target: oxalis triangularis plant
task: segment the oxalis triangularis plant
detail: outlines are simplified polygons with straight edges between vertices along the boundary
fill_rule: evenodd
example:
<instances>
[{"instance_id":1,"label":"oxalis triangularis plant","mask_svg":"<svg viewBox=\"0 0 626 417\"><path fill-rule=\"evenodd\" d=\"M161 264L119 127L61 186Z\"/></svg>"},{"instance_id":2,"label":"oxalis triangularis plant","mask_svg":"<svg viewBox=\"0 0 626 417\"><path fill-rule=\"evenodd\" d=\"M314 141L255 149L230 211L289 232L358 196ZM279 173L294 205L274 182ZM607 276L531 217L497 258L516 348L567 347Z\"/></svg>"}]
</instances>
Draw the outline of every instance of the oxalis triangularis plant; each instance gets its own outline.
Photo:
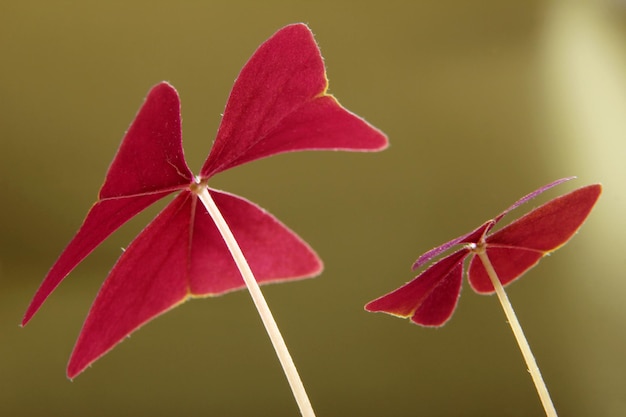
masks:
<instances>
[{"instance_id":1,"label":"oxalis triangularis plant","mask_svg":"<svg viewBox=\"0 0 626 417\"><path fill-rule=\"evenodd\" d=\"M313 409L282 337L257 284L294 280L315 276L322 271L322 261L302 239L263 209L240 197L208 187L208 180L214 175L241 164L280 153L305 150L381 151L389 145L384 134L339 105L326 91L328 86L322 58L310 30L301 23L282 28L260 47L243 68L232 89L213 147L198 176L193 175L183 156L179 97L175 89L165 81L152 89L127 132L108 171L98 197L79 230L47 274L27 310L21 325L26 325L62 280L109 235L149 205L174 192L180 193L127 247L106 279L89 312L66 368L68 377L73 378L143 324L191 298L214 296L247 287L277 354L303 416L314 416ZM473 289L480 294L496 293L506 314L548 416L557 415L524 334L503 288L536 264L544 256L567 242L584 222L602 192L599 184L586 186L548 202L493 234L488 234L509 211L570 178L562 178L531 193L473 231L426 252L414 263L415 270L454 246L463 245L460 249L436 262L410 282L366 305L367 311L380 311L401 317L410 317L415 324L439 328L451 317L460 296L464 259L470 257L468 278Z\"/></svg>"},{"instance_id":2,"label":"oxalis triangularis plant","mask_svg":"<svg viewBox=\"0 0 626 417\"><path fill-rule=\"evenodd\" d=\"M179 193L123 252L101 287L89 312L69 360L67 376L73 378L143 324L191 298L220 295L247 286L282 365L302 415L313 416L314 412L284 341L259 288L259 283L281 282L315 276L322 271L322 263L313 250L297 235L260 207L240 197L208 187L208 182L214 175L241 164L280 153L307 150L381 151L389 143L383 133L342 107L327 91L328 83L321 54L309 29L303 24L294 24L281 29L260 46L243 68L232 89L212 148L198 175L193 175L183 156L179 97L175 89L165 81L153 87L126 134L107 173L96 203L92 206L79 230L47 274L26 311L21 325L26 325L49 295L72 270L109 235L138 213L158 200L174 192Z\"/></svg>"},{"instance_id":3,"label":"oxalis triangularis plant","mask_svg":"<svg viewBox=\"0 0 626 417\"><path fill-rule=\"evenodd\" d=\"M478 294L491 294L496 293L519 346L547 416L557 417L556 411L529 345L503 287L517 279L539 262L541 258L565 244L574 235L584 222L601 194L601 185L595 184L586 186L554 199L531 211L522 217L497 231L489 234L499 221L512 210L549 189L573 178L569 177L555 181L523 197L494 218L487 221L474 230L428 251L419 257L412 267L416 269L455 246L462 245L460 249L434 263L412 280L394 291L370 302L364 308L371 312L383 312L396 316L406 318L419 325L430 327L442 327L451 317L459 300L465 258L470 258L467 274L471 286Z\"/></svg>"}]
</instances>

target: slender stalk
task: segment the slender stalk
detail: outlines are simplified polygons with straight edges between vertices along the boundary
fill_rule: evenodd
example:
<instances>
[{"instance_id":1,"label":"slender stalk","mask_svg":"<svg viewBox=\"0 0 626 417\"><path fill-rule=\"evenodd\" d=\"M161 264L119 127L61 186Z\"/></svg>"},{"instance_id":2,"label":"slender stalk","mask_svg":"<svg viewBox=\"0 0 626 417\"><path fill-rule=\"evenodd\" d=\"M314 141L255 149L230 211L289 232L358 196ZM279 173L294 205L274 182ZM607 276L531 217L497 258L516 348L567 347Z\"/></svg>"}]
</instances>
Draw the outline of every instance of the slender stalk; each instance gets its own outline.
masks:
<instances>
[{"instance_id":1,"label":"slender stalk","mask_svg":"<svg viewBox=\"0 0 626 417\"><path fill-rule=\"evenodd\" d=\"M303 417L315 417L313 409L302 382L282 336L250 267L235 238L217 206L205 186L198 186L195 191L213 219L227 246L242 276L272 343Z\"/></svg>"},{"instance_id":2,"label":"slender stalk","mask_svg":"<svg viewBox=\"0 0 626 417\"><path fill-rule=\"evenodd\" d=\"M554 406L533 354L510 302L493 266L490 261L484 249L476 251L484 266L490 278L508 321L516 339L534 383L547 417L557 417L557 413Z\"/></svg>"}]
</instances>

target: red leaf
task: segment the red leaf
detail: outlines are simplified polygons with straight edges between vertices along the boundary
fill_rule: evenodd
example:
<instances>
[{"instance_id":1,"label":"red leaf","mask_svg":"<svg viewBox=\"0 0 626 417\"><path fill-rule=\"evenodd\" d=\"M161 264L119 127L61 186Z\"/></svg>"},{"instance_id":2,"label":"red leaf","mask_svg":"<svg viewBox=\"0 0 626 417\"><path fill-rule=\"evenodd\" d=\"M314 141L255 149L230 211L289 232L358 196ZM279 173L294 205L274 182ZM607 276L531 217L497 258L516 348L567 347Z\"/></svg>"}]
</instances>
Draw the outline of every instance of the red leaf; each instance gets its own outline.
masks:
<instances>
[{"instance_id":1,"label":"red leaf","mask_svg":"<svg viewBox=\"0 0 626 417\"><path fill-rule=\"evenodd\" d=\"M238 196L214 190L210 190L212 196L239 244L256 278L259 283L269 283L313 277L322 271L322 263L310 246L265 210ZM192 294L199 296L217 295L242 288L245 284L214 223L206 211L202 208L196 212L190 265L191 269L190 276Z\"/></svg>"},{"instance_id":2,"label":"red leaf","mask_svg":"<svg viewBox=\"0 0 626 417\"><path fill-rule=\"evenodd\" d=\"M174 191L186 187L194 178L185 162L182 149L179 100L176 91L168 83L161 83L152 89L125 136L107 174L97 202L91 209L78 232L49 271L26 311L21 325L25 325L37 311L50 294L71 271L105 239L122 225L151 204Z\"/></svg>"},{"instance_id":3,"label":"red leaf","mask_svg":"<svg viewBox=\"0 0 626 417\"><path fill-rule=\"evenodd\" d=\"M545 254L539 251L524 248L514 247L488 247L487 252L490 260L497 274L500 281L504 286L538 263ZM494 288L481 260L476 256L472 256L468 270L468 279L475 292L482 294L489 294L495 292Z\"/></svg>"},{"instance_id":4,"label":"red leaf","mask_svg":"<svg viewBox=\"0 0 626 417\"><path fill-rule=\"evenodd\" d=\"M463 259L470 253L464 248L442 259L431 266L410 282L390 293L368 303L364 308L369 312L383 312L405 318L410 317L413 322L420 325L438 327L446 323L453 313L459 298L462 280Z\"/></svg>"},{"instance_id":5,"label":"red leaf","mask_svg":"<svg viewBox=\"0 0 626 417\"><path fill-rule=\"evenodd\" d=\"M182 146L182 136L180 114L180 101L176 90L168 83L162 82L151 89L146 100L126 134L110 167L99 195L100 200L109 198L133 196L184 188L193 181L193 175L185 161Z\"/></svg>"},{"instance_id":6,"label":"red leaf","mask_svg":"<svg viewBox=\"0 0 626 417\"><path fill-rule=\"evenodd\" d=\"M190 221L195 197L189 192L183 192L166 207L137 237L122 254L101 288L87 317L71 356L67 371L68 377L73 378L87 366L111 349L131 332L153 318L183 302L190 296L189 284Z\"/></svg>"},{"instance_id":7,"label":"red leaf","mask_svg":"<svg viewBox=\"0 0 626 417\"><path fill-rule=\"evenodd\" d=\"M537 208L486 238L486 248L489 258L503 285L510 283L536 264L545 255L557 249L568 241L582 225L600 196L601 188L599 184L583 187L567 194L556 198ZM478 293L490 293L494 291L493 287L480 262L473 260L468 272L470 284Z\"/></svg>"},{"instance_id":8,"label":"red leaf","mask_svg":"<svg viewBox=\"0 0 626 417\"><path fill-rule=\"evenodd\" d=\"M303 150L342 150L375 151L384 149L388 144L384 134L357 116L342 108L332 96L325 94L328 86L322 57L311 32L305 24L295 24L283 28L262 44L241 71L231 92L217 136L210 154L201 170L201 176L206 179L219 172L238 165L275 154Z\"/></svg>"},{"instance_id":9,"label":"red leaf","mask_svg":"<svg viewBox=\"0 0 626 417\"><path fill-rule=\"evenodd\" d=\"M242 288L245 284L214 223L204 208L199 206L196 194L184 191L157 216L126 249L105 281L89 313L68 365L68 376L72 378L143 324L194 296L212 296ZM233 195L212 190L211 194L239 243L259 283L268 283L310 277L321 272L322 264L318 257L306 243L267 212L248 201Z\"/></svg>"}]
</instances>

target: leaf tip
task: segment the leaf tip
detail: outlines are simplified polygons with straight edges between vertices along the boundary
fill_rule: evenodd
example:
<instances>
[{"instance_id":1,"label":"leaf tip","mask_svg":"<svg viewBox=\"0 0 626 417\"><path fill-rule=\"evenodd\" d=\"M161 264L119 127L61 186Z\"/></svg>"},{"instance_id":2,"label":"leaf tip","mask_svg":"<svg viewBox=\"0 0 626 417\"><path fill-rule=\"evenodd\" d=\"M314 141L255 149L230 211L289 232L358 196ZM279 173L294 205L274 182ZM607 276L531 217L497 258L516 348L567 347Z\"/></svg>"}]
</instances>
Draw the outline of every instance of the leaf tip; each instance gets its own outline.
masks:
<instances>
[{"instance_id":1,"label":"leaf tip","mask_svg":"<svg viewBox=\"0 0 626 417\"><path fill-rule=\"evenodd\" d=\"M35 296L29 305L24 315L20 324L20 327L25 327L30 321L40 307L43 301L39 301L37 296Z\"/></svg>"}]
</instances>

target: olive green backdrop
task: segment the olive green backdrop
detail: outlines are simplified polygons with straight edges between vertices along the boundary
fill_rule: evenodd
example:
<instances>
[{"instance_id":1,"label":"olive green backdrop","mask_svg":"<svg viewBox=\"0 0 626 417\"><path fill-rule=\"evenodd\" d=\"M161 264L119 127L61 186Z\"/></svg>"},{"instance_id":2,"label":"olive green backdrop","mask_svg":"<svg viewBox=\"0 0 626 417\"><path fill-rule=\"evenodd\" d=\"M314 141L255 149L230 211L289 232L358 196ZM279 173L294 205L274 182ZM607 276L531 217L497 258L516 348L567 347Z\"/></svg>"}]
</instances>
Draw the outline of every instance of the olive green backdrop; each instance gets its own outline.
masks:
<instances>
[{"instance_id":1,"label":"olive green backdrop","mask_svg":"<svg viewBox=\"0 0 626 417\"><path fill-rule=\"evenodd\" d=\"M119 253L163 204L132 221L104 243L68 277L25 329L17 327L27 304L49 267L72 237L95 198L118 144L150 87L164 79L172 83L181 94L185 151L191 167L197 171L208 153L233 81L257 46L285 24L301 21L310 25L325 57L331 92L347 107L389 134L391 147L381 154L301 153L271 157L219 175L210 185L247 197L270 211L308 241L325 261L326 271L316 279L263 288L288 343L318 416L541 416L542 408L496 298L475 295L465 283L458 310L442 329L425 329L386 315L365 313L362 305L412 278L411 263L424 251L477 226L526 193L557 178L578 174L579 179L558 188L519 211L592 181L604 183L605 192L579 236L507 289L562 416L626 416L625 252L626 106L626 7L624 2L492 1L354 1L279 2L269 1L99 1L2 1L0 11L0 416L294 416L299 413L249 296L244 291L217 298L192 301L151 322L70 383L65 376L65 364L93 298Z\"/></svg>"}]
</instances>

